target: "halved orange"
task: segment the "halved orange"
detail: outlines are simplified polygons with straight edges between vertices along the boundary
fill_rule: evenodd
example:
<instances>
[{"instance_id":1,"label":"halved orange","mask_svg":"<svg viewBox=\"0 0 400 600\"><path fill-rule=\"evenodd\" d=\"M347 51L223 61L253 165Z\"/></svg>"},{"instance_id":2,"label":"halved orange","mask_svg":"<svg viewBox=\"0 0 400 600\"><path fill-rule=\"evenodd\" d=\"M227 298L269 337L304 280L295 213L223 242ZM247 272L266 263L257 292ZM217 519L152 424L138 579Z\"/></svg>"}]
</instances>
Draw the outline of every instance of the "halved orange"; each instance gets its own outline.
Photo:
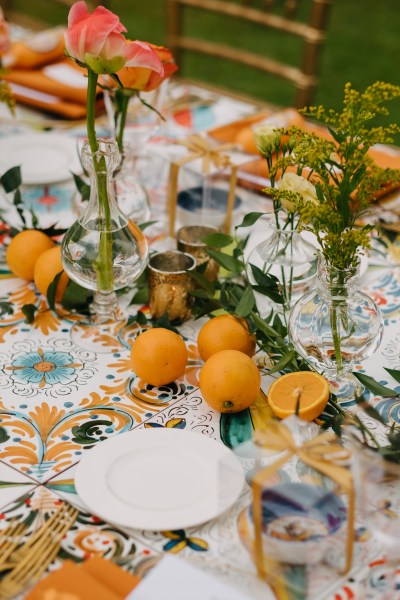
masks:
<instances>
[{"instance_id":1,"label":"halved orange","mask_svg":"<svg viewBox=\"0 0 400 600\"><path fill-rule=\"evenodd\" d=\"M299 417L305 420L310 421L318 417L326 406L329 398L329 385L327 380L321 375L313 371L300 371L286 374L274 381L268 392L268 402L275 415L282 419L295 414L297 404L299 400Z\"/></svg>"}]
</instances>

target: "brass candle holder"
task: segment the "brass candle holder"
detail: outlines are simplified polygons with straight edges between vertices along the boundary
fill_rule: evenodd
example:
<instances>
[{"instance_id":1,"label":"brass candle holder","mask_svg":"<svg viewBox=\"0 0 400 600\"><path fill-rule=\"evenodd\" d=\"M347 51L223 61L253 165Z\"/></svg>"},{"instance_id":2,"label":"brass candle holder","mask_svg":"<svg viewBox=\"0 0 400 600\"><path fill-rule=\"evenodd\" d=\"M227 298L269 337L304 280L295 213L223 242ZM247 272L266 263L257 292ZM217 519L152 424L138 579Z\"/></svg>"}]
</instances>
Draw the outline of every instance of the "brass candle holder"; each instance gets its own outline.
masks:
<instances>
[{"instance_id":1,"label":"brass candle holder","mask_svg":"<svg viewBox=\"0 0 400 600\"><path fill-rule=\"evenodd\" d=\"M184 320L190 317L191 313L191 301L190 292L194 287L194 281L187 272L195 269L196 265L196 261L194 257L189 254L178 251L166 251L168 252L157 253L150 257L148 265L149 273L150 309L153 317L158 318L165 314L167 315L170 321L180 320Z\"/></svg>"},{"instance_id":2,"label":"brass candle holder","mask_svg":"<svg viewBox=\"0 0 400 600\"><path fill-rule=\"evenodd\" d=\"M195 259L198 266L207 262L207 266L204 275L209 281L214 281L218 278L219 267L218 263L210 257L206 251L207 245L203 242L204 238L211 234L219 232L217 228L210 226L194 225L180 228L176 234L178 250L192 255Z\"/></svg>"}]
</instances>

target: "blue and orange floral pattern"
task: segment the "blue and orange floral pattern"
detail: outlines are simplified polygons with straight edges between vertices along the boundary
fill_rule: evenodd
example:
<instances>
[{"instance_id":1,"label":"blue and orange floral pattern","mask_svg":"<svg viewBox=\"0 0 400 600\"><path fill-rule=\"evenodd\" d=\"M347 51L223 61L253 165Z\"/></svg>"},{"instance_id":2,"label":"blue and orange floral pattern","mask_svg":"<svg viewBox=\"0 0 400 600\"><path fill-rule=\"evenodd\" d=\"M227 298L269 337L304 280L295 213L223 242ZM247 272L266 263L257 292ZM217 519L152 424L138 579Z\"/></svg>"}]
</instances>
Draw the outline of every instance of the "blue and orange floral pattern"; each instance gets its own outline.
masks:
<instances>
[{"instance_id":1,"label":"blue and orange floral pattern","mask_svg":"<svg viewBox=\"0 0 400 600\"><path fill-rule=\"evenodd\" d=\"M36 384L40 387L47 385L53 385L59 383L67 384L75 379L75 370L83 365L80 363L74 362L74 358L70 353L44 350L40 348L35 352L21 352L15 356L9 368L11 372L11 376L17 383L31 383Z\"/></svg>"}]
</instances>

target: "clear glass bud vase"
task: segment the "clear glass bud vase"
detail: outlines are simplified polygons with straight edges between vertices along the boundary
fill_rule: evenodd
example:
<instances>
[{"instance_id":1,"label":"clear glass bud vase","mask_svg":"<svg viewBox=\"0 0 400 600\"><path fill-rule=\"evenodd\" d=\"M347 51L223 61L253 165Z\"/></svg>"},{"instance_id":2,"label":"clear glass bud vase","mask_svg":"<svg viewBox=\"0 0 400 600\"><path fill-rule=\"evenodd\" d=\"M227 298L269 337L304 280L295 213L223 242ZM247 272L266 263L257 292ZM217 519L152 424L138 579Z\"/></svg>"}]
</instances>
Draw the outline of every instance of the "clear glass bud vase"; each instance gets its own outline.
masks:
<instances>
[{"instance_id":1,"label":"clear glass bud vase","mask_svg":"<svg viewBox=\"0 0 400 600\"><path fill-rule=\"evenodd\" d=\"M88 140L84 143L81 154L82 163L90 177L90 198L84 214L78 218L65 234L62 245L62 260L64 268L69 277L83 287L94 291L93 316L89 321L79 323L73 329L76 343L85 347L91 347L91 340L105 339L108 334L113 337L116 331L115 326L121 319L118 310L116 290L129 286L140 276L148 262L148 249L145 236L137 226L129 220L117 205L112 178L114 171L120 160L117 144L114 140L100 140L98 142L98 150L93 153L90 148ZM82 332L85 324L89 329ZM97 352L102 350L96 346ZM107 331L107 327L114 328Z\"/></svg>"},{"instance_id":2,"label":"clear glass bud vase","mask_svg":"<svg viewBox=\"0 0 400 600\"><path fill-rule=\"evenodd\" d=\"M316 248L304 238L303 233L297 231L294 222L286 215L276 214L261 218L264 226L262 234L258 231L257 236L262 235L263 240L254 247L249 256L247 263L247 272L250 281L255 288L255 299L260 316L265 319L272 309L276 312L288 313L295 301L309 289L316 275L317 265ZM274 294L269 296L261 291L256 291L263 281L257 277L257 268L264 274L270 274L278 279L278 287L284 300L283 304L276 303Z\"/></svg>"},{"instance_id":3,"label":"clear glass bud vase","mask_svg":"<svg viewBox=\"0 0 400 600\"><path fill-rule=\"evenodd\" d=\"M363 388L359 381L352 374L355 364L360 362L373 353L380 344L383 332L383 319L378 307L370 297L359 290L359 265L342 271L328 264L321 255L318 261L318 271L315 289L302 296L293 307L289 319L289 334L296 349L309 364L330 381L332 391L341 402L352 401L363 392Z\"/></svg>"}]
</instances>

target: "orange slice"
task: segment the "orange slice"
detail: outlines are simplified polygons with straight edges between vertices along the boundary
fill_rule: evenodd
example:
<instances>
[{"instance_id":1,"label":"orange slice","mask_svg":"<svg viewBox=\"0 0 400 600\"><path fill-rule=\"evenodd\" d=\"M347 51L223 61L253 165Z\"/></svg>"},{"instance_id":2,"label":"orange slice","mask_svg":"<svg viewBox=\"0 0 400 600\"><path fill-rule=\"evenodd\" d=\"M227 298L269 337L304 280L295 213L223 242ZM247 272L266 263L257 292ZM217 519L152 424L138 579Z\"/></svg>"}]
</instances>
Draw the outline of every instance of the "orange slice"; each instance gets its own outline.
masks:
<instances>
[{"instance_id":1,"label":"orange slice","mask_svg":"<svg viewBox=\"0 0 400 600\"><path fill-rule=\"evenodd\" d=\"M297 402L300 401L299 416L305 420L310 421L319 416L325 407L329 398L329 386L328 382L324 377L317 373L312 371L301 371L286 374L274 381L269 390L268 395L268 402L275 415L282 419L294 414L296 410Z\"/></svg>"}]
</instances>

